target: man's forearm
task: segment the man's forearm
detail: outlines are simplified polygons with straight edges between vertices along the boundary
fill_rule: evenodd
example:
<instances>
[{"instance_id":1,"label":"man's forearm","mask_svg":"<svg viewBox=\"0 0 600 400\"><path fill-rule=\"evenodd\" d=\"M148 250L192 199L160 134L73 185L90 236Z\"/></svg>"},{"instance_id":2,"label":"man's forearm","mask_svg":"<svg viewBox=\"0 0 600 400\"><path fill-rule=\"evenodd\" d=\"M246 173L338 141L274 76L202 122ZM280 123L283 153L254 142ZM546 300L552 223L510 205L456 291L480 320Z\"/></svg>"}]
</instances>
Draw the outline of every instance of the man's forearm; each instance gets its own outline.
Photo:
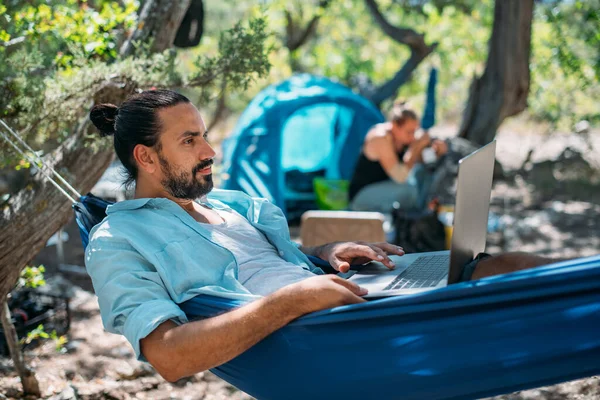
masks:
<instances>
[{"instance_id":1,"label":"man's forearm","mask_svg":"<svg viewBox=\"0 0 600 400\"><path fill-rule=\"evenodd\" d=\"M325 247L332 244L330 243L324 245L311 247L301 246L299 248L304 254L317 257L320 258L325 259L324 253Z\"/></svg>"},{"instance_id":2,"label":"man's forearm","mask_svg":"<svg viewBox=\"0 0 600 400\"><path fill-rule=\"evenodd\" d=\"M304 313L299 306L277 291L272 295L256 301L232 311L215 317L178 326L170 321L163 323L146 338L141 341L141 352L165 379L172 381L215 367L230 360L243 352L270 334Z\"/></svg>"}]
</instances>

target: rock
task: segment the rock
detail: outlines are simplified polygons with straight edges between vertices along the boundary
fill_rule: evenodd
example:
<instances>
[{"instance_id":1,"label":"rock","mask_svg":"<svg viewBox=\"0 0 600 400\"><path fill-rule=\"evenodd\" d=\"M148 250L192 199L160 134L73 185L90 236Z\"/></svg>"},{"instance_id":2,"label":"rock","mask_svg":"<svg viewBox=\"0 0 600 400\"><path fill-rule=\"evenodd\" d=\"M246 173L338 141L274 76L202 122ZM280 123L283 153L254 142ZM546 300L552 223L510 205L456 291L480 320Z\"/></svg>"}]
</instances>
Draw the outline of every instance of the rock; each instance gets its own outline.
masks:
<instances>
[{"instance_id":1,"label":"rock","mask_svg":"<svg viewBox=\"0 0 600 400\"><path fill-rule=\"evenodd\" d=\"M66 369L65 372L65 378L70 381L74 379L76 375L76 373L75 371L70 369Z\"/></svg>"},{"instance_id":2,"label":"rock","mask_svg":"<svg viewBox=\"0 0 600 400\"><path fill-rule=\"evenodd\" d=\"M70 298L74 297L75 292L73 286L71 282L59 275L58 275L47 278L45 285L36 288L36 292L43 294L46 294L54 296L59 296L63 297Z\"/></svg>"},{"instance_id":3,"label":"rock","mask_svg":"<svg viewBox=\"0 0 600 400\"><path fill-rule=\"evenodd\" d=\"M78 393L76 388L70 385L58 394L51 397L46 400L79 400L79 398Z\"/></svg>"},{"instance_id":4,"label":"rock","mask_svg":"<svg viewBox=\"0 0 600 400\"><path fill-rule=\"evenodd\" d=\"M81 345L81 340L71 340L64 345L64 347L67 353L70 354L75 353Z\"/></svg>"},{"instance_id":5,"label":"rock","mask_svg":"<svg viewBox=\"0 0 600 400\"><path fill-rule=\"evenodd\" d=\"M577 122L574 127L574 131L579 134L586 133L588 133L590 129L590 124L587 120L584 120Z\"/></svg>"},{"instance_id":6,"label":"rock","mask_svg":"<svg viewBox=\"0 0 600 400\"><path fill-rule=\"evenodd\" d=\"M151 376L155 375L155 370L151 366L144 363L138 363L135 367L128 364L126 364L118 369L116 372L119 378L123 380L133 380L137 379L141 377Z\"/></svg>"}]
</instances>

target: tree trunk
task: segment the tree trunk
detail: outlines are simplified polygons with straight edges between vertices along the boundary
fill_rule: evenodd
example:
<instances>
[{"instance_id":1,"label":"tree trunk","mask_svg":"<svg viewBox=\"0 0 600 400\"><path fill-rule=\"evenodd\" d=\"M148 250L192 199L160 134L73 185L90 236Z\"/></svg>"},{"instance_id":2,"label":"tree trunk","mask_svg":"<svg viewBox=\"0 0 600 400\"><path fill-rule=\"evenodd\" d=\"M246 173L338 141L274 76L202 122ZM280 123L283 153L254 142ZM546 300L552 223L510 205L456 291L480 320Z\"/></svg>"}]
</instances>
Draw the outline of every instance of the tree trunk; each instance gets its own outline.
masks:
<instances>
[{"instance_id":1,"label":"tree trunk","mask_svg":"<svg viewBox=\"0 0 600 400\"><path fill-rule=\"evenodd\" d=\"M10 311L5 297L3 297L2 305L2 309L0 309L0 315L1 323L10 353L16 370L20 377L23 388L24 395L32 395L37 397L41 396L39 385L34 373L26 364L23 358L16 331L13 324L12 324Z\"/></svg>"},{"instance_id":2,"label":"tree trunk","mask_svg":"<svg viewBox=\"0 0 600 400\"><path fill-rule=\"evenodd\" d=\"M190 5L191 0L182 0L178 1L164 0L147 0L144 4L139 14L139 18L137 26L122 46L120 52L121 56L128 56L132 54L134 50L133 42L139 42L144 43L153 40L151 52L161 52L169 48L173 45L177 31Z\"/></svg>"},{"instance_id":3,"label":"tree trunk","mask_svg":"<svg viewBox=\"0 0 600 400\"><path fill-rule=\"evenodd\" d=\"M16 283L21 271L45 245L48 239L69 220L73 213L70 200L58 191L42 174L38 173L26 187L11 197L7 205L0 212L0 299L5 299ZM113 147L95 152L83 146L84 134L90 125L89 119L86 115L75 133L58 148L44 158L46 164L61 173L68 182L82 194L89 192L105 171L113 158ZM133 41L146 41L154 39L151 51L158 52L171 47L178 28L191 0L173 2L166 0L147 0L140 14L138 27L121 48L121 53L124 57L133 53ZM137 88L130 82L109 82L97 91L93 99L95 104L107 102L119 104ZM11 354L19 371L25 393L32 393L39 397L39 390L34 373L22 363L22 356L19 348L11 346ZM5 318L10 319L10 313L0 309L4 323ZM6 337L10 336L9 329L5 327Z\"/></svg>"},{"instance_id":4,"label":"tree trunk","mask_svg":"<svg viewBox=\"0 0 600 400\"><path fill-rule=\"evenodd\" d=\"M411 50L411 56L391 79L387 82L379 87L374 89L371 93L364 93L376 106L380 108L382 102L391 97L395 96L399 88L410 79L412 73L420 63L424 59L436 49L437 43L429 45L425 42L423 34L419 34L412 29L394 26L390 24L380 11L375 0L364 0L371 14L384 33L397 42L408 46Z\"/></svg>"},{"instance_id":5,"label":"tree trunk","mask_svg":"<svg viewBox=\"0 0 600 400\"><path fill-rule=\"evenodd\" d=\"M473 80L470 89L469 97L463 115L463 119L458 135L481 145L489 143L495 136L498 128L505 118L518 114L527 107L527 99L530 83L530 73L529 66L531 42L531 34L534 0L496 0L495 5L493 30L489 43L489 52L485 70L482 76Z\"/></svg>"},{"instance_id":6,"label":"tree trunk","mask_svg":"<svg viewBox=\"0 0 600 400\"><path fill-rule=\"evenodd\" d=\"M73 214L70 200L63 195L39 173L27 187L11 197L9 204L0 214L0 299L4 299L17 282L20 272L43 247L49 238L62 226L66 223ZM46 163L61 173L70 184L82 193L87 193L99 179L113 158L113 151L108 149L95 154L88 148L81 146L83 132L88 124L87 121L77 134L73 136L57 149L44 158Z\"/></svg>"},{"instance_id":7,"label":"tree trunk","mask_svg":"<svg viewBox=\"0 0 600 400\"><path fill-rule=\"evenodd\" d=\"M21 271L45 245L47 241L73 214L69 200L65 197L39 173L27 187L11 197L7 207L0 211L0 299L4 299L14 286ZM94 154L91 149L82 147L83 135L90 124L86 116L86 122L81 124L75 133L57 149L45 157L46 162L65 177L80 193L85 194L95 185L113 158L112 148ZM136 31L124 45L122 51L129 54L133 48L131 41L155 38L153 51L161 51L169 47L191 0L173 2L165 0L148 0L144 4ZM133 82L108 82L97 91L93 99L96 104L107 102L119 104L137 88Z\"/></svg>"}]
</instances>

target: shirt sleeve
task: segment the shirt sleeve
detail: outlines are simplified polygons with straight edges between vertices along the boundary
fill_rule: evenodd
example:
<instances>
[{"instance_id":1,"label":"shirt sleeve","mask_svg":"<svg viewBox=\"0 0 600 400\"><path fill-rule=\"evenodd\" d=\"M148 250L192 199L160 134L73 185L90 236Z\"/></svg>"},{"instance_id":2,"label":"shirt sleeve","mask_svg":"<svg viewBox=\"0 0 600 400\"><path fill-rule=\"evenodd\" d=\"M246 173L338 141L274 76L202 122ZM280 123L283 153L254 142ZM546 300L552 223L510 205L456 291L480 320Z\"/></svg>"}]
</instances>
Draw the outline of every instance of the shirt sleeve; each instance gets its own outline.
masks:
<instances>
[{"instance_id":1,"label":"shirt sleeve","mask_svg":"<svg viewBox=\"0 0 600 400\"><path fill-rule=\"evenodd\" d=\"M171 320L177 324L182 324L188 322L186 315L170 297L155 267L150 263L125 240L115 238L105 232L97 231L86 249L86 267L92 279L94 289L98 298L101 315L105 329L110 332L124 335L133 347L137 358L141 361L146 361L140 350L140 340L144 338L165 321Z\"/></svg>"}]
</instances>

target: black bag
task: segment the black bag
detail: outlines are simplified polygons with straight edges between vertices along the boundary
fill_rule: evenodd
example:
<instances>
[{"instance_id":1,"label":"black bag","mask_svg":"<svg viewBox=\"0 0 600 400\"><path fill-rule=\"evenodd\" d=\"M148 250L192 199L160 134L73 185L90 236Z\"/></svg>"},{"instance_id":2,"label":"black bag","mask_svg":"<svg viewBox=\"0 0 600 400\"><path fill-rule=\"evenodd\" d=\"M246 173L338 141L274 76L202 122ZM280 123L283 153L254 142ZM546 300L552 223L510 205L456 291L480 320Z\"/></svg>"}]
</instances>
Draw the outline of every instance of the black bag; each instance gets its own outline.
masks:
<instances>
[{"instance_id":1,"label":"black bag","mask_svg":"<svg viewBox=\"0 0 600 400\"><path fill-rule=\"evenodd\" d=\"M176 33L173 45L179 48L186 48L198 46L203 35L204 27L204 9L202 0L192 0L188 9Z\"/></svg>"},{"instance_id":2,"label":"black bag","mask_svg":"<svg viewBox=\"0 0 600 400\"><path fill-rule=\"evenodd\" d=\"M446 244L446 234L444 225L438 220L437 210L433 211L429 210L422 212L411 212L399 209L393 210L393 220L395 228L395 237L394 244L403 247L406 253L410 253L445 250Z\"/></svg>"}]
</instances>

